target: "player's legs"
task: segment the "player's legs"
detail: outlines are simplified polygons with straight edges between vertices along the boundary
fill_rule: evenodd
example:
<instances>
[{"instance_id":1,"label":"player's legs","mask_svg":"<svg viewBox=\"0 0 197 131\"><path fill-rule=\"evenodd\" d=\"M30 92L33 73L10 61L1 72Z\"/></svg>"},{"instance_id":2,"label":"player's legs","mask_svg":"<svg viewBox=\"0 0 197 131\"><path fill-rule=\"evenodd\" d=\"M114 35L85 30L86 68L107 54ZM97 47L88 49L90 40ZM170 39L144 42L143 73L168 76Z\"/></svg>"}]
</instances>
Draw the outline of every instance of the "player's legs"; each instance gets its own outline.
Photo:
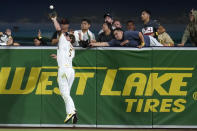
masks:
<instances>
[{"instance_id":1,"label":"player's legs","mask_svg":"<svg viewBox=\"0 0 197 131\"><path fill-rule=\"evenodd\" d=\"M69 90L71 91L72 86L75 78L75 72L73 68L70 68L69 71L69 76L68 80ZM72 109L73 110L75 111L76 110L75 107L73 100L72 101L72 105L71 103ZM72 99L72 98L71 97L71 99Z\"/></svg>"},{"instance_id":2,"label":"player's legs","mask_svg":"<svg viewBox=\"0 0 197 131\"><path fill-rule=\"evenodd\" d=\"M68 84L70 88L70 90L71 90L73 82L74 82L75 74L75 72L73 68L70 68L69 74L70 72ZM72 123L75 124L76 124L78 120L77 114L74 103L73 101L72 107L73 111L74 109L76 113L73 115L72 119Z\"/></svg>"},{"instance_id":3,"label":"player's legs","mask_svg":"<svg viewBox=\"0 0 197 131\"><path fill-rule=\"evenodd\" d=\"M149 35L150 41L150 46L164 46L162 44L157 41L154 37L150 36Z\"/></svg>"},{"instance_id":4,"label":"player's legs","mask_svg":"<svg viewBox=\"0 0 197 131\"><path fill-rule=\"evenodd\" d=\"M74 82L75 74L75 72L73 68L70 68L69 72L70 72L68 84L69 84L70 90L71 90L73 82Z\"/></svg>"},{"instance_id":5,"label":"player's legs","mask_svg":"<svg viewBox=\"0 0 197 131\"><path fill-rule=\"evenodd\" d=\"M74 114L75 112L74 103L70 95L70 88L68 83L69 79L70 78L66 75L70 74L65 72L67 72L67 69L61 68L59 68L58 73L58 79L59 89L62 97L65 103L66 111L67 114Z\"/></svg>"}]
</instances>

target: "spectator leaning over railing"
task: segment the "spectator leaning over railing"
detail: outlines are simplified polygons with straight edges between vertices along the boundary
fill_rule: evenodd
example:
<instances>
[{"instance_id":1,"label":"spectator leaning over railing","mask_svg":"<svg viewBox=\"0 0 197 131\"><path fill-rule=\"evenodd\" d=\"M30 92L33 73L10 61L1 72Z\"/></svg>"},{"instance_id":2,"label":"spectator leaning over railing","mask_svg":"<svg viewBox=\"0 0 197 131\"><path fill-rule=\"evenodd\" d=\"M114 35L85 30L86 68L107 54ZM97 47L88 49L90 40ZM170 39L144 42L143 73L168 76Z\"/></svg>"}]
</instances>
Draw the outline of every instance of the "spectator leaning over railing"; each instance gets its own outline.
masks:
<instances>
[{"instance_id":1,"label":"spectator leaning over railing","mask_svg":"<svg viewBox=\"0 0 197 131\"><path fill-rule=\"evenodd\" d=\"M174 42L168 33L166 33L166 29L162 26L160 25L158 28L157 33L158 31L158 41L165 46L174 46Z\"/></svg>"},{"instance_id":2,"label":"spectator leaning over railing","mask_svg":"<svg viewBox=\"0 0 197 131\"><path fill-rule=\"evenodd\" d=\"M183 35L181 44L178 44L178 46L184 46L188 39L189 37L193 46L197 46L197 10L193 10L193 8L189 14L190 22L187 26L185 30L184 35Z\"/></svg>"},{"instance_id":3,"label":"spectator leaning over railing","mask_svg":"<svg viewBox=\"0 0 197 131\"><path fill-rule=\"evenodd\" d=\"M1 32L0 33L0 45L9 46L20 46L20 44L15 42L14 41L12 36L12 32L11 29L6 29L5 33Z\"/></svg>"},{"instance_id":4,"label":"spectator leaning over railing","mask_svg":"<svg viewBox=\"0 0 197 131\"><path fill-rule=\"evenodd\" d=\"M152 46L163 46L163 45L159 43L156 39L151 36L147 36L142 34L141 32L135 31L130 31L122 32L124 31L120 28L116 28L113 33L114 33L114 35L115 39L114 39L109 42L97 42L93 43L95 42L90 43L90 46L104 46L119 47L123 46L128 47L137 47L141 48L145 46L147 47Z\"/></svg>"}]
</instances>

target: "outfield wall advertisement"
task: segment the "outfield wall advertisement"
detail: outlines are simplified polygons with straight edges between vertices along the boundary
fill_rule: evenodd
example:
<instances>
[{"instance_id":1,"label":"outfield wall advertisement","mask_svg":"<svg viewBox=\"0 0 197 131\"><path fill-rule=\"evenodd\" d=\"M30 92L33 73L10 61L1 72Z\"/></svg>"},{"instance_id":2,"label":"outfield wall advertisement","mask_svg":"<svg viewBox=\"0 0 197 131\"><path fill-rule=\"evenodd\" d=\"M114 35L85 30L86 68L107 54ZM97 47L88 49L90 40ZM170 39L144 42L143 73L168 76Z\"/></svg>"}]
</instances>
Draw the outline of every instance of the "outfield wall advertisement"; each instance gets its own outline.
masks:
<instances>
[{"instance_id":1,"label":"outfield wall advertisement","mask_svg":"<svg viewBox=\"0 0 197 131\"><path fill-rule=\"evenodd\" d=\"M197 48L146 48L142 49L130 48L99 48L87 49L77 48L73 64L75 71L75 80L71 90L71 95L75 103L78 113L79 121L75 126L70 123L64 124L63 122L66 116L65 107L58 88L57 77L57 73L58 69L56 60L51 58L50 54L56 53L56 47L50 47L30 48L32 47L11 48L1 47L0 53L0 126L39 127L74 127L134 128L197 128L197 72L196 68L197 64Z\"/></svg>"}]
</instances>

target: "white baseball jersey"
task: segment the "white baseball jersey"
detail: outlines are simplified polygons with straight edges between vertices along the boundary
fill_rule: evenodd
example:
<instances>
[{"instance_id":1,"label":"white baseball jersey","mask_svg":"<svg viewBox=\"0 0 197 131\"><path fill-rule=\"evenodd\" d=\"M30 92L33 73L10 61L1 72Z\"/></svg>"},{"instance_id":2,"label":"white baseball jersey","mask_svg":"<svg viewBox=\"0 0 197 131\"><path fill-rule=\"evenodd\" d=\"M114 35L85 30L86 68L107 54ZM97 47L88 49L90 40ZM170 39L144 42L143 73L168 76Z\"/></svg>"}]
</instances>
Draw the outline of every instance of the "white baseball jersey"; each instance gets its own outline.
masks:
<instances>
[{"instance_id":1,"label":"white baseball jersey","mask_svg":"<svg viewBox=\"0 0 197 131\"><path fill-rule=\"evenodd\" d=\"M59 68L58 71L58 79L59 89L62 97L65 103L66 112L67 114L71 114L75 113L75 106L73 101L70 95L71 88L75 77L75 73L73 68L72 67L72 59L74 58L75 54L74 48L73 48L72 44L68 41L64 35L65 34L61 34L60 37L58 44L57 55L57 60Z\"/></svg>"},{"instance_id":2,"label":"white baseball jersey","mask_svg":"<svg viewBox=\"0 0 197 131\"><path fill-rule=\"evenodd\" d=\"M61 67L71 67L72 69L72 59L74 58L75 54L74 48L73 48L72 44L68 41L64 35L65 34L61 34L59 39L57 53L57 58L58 66Z\"/></svg>"}]
</instances>

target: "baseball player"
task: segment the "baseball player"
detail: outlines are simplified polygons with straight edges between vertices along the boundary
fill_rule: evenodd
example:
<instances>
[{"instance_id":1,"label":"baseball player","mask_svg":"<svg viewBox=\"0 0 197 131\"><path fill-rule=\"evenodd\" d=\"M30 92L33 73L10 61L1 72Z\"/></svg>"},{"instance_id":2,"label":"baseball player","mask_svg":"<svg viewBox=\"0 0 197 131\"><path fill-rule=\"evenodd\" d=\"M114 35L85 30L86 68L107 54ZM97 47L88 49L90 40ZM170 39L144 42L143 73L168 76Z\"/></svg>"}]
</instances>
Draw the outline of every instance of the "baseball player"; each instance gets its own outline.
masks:
<instances>
[{"instance_id":1,"label":"baseball player","mask_svg":"<svg viewBox=\"0 0 197 131\"><path fill-rule=\"evenodd\" d=\"M69 35L61 32L61 28L60 25L57 20L57 17L52 17L54 18L51 18L57 31L60 32L57 52L57 56L56 54L52 54L51 57L55 59L57 59L58 67L58 82L61 95L65 103L66 111L67 115L65 120L64 123L66 123L72 119L72 123L74 124L77 123L77 115L74 103L70 95L71 88L74 80L75 74L75 72L73 68L72 67L72 61L75 55L75 52L73 47L71 43L73 43L75 42L75 38L73 35Z\"/></svg>"}]
</instances>

